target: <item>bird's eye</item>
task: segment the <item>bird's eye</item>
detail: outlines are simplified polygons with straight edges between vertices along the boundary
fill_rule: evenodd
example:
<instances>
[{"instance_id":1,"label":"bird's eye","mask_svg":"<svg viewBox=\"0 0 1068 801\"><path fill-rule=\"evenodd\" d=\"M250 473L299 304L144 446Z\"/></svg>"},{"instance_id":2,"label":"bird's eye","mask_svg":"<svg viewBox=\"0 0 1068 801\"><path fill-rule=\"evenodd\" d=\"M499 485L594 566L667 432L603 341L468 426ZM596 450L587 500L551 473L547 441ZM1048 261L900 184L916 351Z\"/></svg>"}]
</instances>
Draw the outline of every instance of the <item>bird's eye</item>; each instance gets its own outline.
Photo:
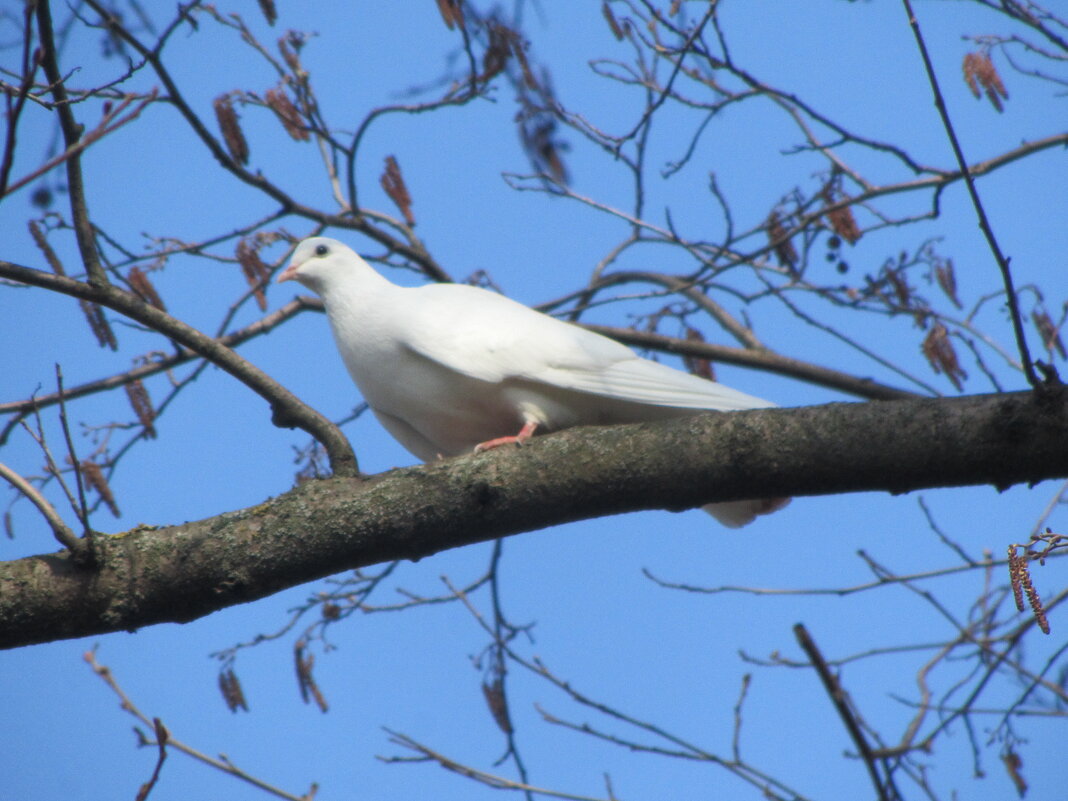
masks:
<instances>
[{"instance_id":1,"label":"bird's eye","mask_svg":"<svg viewBox=\"0 0 1068 801\"><path fill-rule=\"evenodd\" d=\"M324 244L320 244L316 246L315 251L316 256L322 257L328 254L329 250L328 246Z\"/></svg>"}]
</instances>

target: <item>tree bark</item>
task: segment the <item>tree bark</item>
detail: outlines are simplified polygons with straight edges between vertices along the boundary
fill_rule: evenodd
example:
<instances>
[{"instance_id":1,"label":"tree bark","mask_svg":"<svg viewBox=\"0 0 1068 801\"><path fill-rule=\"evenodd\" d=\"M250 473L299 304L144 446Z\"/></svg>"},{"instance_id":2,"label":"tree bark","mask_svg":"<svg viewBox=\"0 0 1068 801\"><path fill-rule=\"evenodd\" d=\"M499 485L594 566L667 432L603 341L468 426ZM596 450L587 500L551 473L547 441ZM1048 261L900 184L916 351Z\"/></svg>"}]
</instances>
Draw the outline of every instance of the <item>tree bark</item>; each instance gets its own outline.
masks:
<instances>
[{"instance_id":1,"label":"tree bark","mask_svg":"<svg viewBox=\"0 0 1068 801\"><path fill-rule=\"evenodd\" d=\"M924 488L987 484L1000 488L1068 476L1068 390L1057 386L1044 392L907 400L709 414L654 424L576 429L537 439L526 447L465 456L435 464L390 471L365 481L342 476L310 482L255 506L180 525L136 528L118 535L95 537L96 566L78 566L67 551L0 564L0 648L139 628L161 622L187 622L228 606L257 599L279 590L343 571L399 558L420 559L441 550L600 515L652 508L680 510L715 501L881 490L898 493Z\"/></svg>"}]
</instances>

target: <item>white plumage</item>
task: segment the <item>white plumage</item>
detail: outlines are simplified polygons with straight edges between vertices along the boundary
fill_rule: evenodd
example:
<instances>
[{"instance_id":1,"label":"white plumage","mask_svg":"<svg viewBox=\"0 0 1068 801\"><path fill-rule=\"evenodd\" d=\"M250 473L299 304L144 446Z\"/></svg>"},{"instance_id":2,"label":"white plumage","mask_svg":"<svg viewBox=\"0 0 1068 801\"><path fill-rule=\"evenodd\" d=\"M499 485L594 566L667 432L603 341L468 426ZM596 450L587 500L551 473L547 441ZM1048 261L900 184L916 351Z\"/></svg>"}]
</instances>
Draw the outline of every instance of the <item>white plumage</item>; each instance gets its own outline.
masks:
<instances>
[{"instance_id":1,"label":"white plumage","mask_svg":"<svg viewBox=\"0 0 1068 801\"><path fill-rule=\"evenodd\" d=\"M724 411L770 407L774 404L640 357L622 344L533 310L496 293L463 284L433 284L409 289L392 284L343 243L324 236L301 241L278 281L297 280L322 298L339 352L351 376L379 421L406 449L424 461L468 452L480 445L491 447L528 438L535 429L541 434L578 425L630 423L677 417L707 410ZM785 499L714 504L704 507L727 526L737 527L785 505Z\"/></svg>"}]
</instances>

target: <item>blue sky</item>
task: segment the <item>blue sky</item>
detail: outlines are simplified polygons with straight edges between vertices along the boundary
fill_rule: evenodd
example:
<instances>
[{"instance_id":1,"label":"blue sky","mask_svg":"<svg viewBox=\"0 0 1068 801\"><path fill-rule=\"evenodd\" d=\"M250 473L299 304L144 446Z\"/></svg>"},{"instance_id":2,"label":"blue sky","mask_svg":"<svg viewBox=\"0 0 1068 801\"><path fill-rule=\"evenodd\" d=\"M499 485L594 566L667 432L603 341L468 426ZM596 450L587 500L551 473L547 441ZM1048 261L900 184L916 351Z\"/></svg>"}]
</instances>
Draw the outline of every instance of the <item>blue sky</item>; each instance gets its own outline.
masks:
<instances>
[{"instance_id":1,"label":"blue sky","mask_svg":"<svg viewBox=\"0 0 1068 801\"><path fill-rule=\"evenodd\" d=\"M796 500L787 510L739 532L725 532L701 512L632 514L512 537L505 543L500 587L510 620L535 626L519 647L598 700L728 756L741 676L753 672L741 742L744 756L812 798L865 797L869 787L862 765L839 757L852 746L811 671L751 666L738 655L800 657L790 627L802 620L827 654L839 656L882 645L940 641L952 631L923 601L900 587L844 597L697 596L655 587L640 571L681 583L785 588L850 586L870 579L859 548L899 572L930 570L957 561L931 531L915 495L868 494ZM162 719L176 738L298 795L318 781L321 799L492 798L495 793L430 765L387 765L373 756L399 753L381 727L405 733L461 762L512 776L511 766L491 767L505 745L485 706L474 661L488 640L460 604L354 617L329 633L334 651L316 653L316 677L332 706L328 715L302 703L293 677L292 636L244 652L236 664L252 710L231 715L220 700L211 653L281 627L289 611L323 587L317 582L197 621L1 653L0 798L132 798L155 764L153 750L136 748L129 717L80 656L92 646L144 712ZM423 117L393 114L371 128L357 168L364 204L393 212L377 183L385 155L396 155L412 196L420 237L456 279L486 269L505 293L533 306L574 290L626 231L624 225L571 200L508 189L500 174L530 171L512 123L517 108L503 83L490 99ZM723 17L737 62L870 136L907 146L920 162L953 167L902 11L896 3L723 3ZM267 405L219 370L207 369L159 422L160 438L130 450L113 481L123 518L93 520L104 531L196 519L257 503L292 486L294 449L307 438L270 426ZM220 171L171 110L161 105L88 151L85 164L92 214L112 236L136 245L142 237L209 238L271 211L274 204ZM321 3L286 8L271 32L250 3L233 5L269 43L288 27L318 32L302 53L328 119L340 129L353 130L367 112L437 78L456 40L431 5ZM748 797L742 783L711 765L634 754L540 722L536 708L632 737L638 734L577 707L549 685L515 668L509 676L513 719L533 784L603 798L606 772L620 798ZM648 218L661 225L668 205L675 223L714 241L725 229L706 184L714 171L741 228L757 225L790 186L814 186L822 164L812 155L783 156L798 135L768 103L732 107L706 131L690 169L649 186ZM120 353L94 348L73 300L6 285L0 287L3 402L51 389L57 360L69 386L120 371L160 340L120 325ZM1059 99L1048 86L1013 75L1004 115L971 97L959 74L965 33L989 33L998 20L963 3L919 2L917 8L966 152L975 161L1056 131ZM1051 312L1064 302L1058 255L1067 249L1063 151L1047 151L982 180L979 188L1021 285L1034 281L1050 291ZM594 3L528 6L527 31L563 102L607 129L620 130L635 120L634 92L593 74L590 58L626 58ZM359 402L319 315L306 314L240 352L331 418L341 418ZM866 238L847 254L857 283L888 255L936 236L955 263L965 303L997 288L997 275L960 186L945 191L940 220ZM999 494L989 487L921 493L939 524L975 556L1022 540L1057 488L1049 484ZM211 120L211 99L234 88L263 92L275 78L235 35L205 20L196 36L180 30L166 50L170 65L198 111ZM234 265L176 258L153 278L173 314L211 331L244 285ZM331 207L316 148L291 142L273 121L243 110L253 163L304 202ZM842 677L864 714L894 738L912 713L890 697L912 696L923 654L908 653L849 664ZM766 344L789 355L902 385L905 381L766 303L749 313ZM1014 792L992 748L984 753L985 780L973 780L968 738L959 724L938 746L932 780L945 797L1008 798ZM431 596L483 574L492 548L480 544L401 566L376 602L396 601L395 586ZM954 389L926 365L912 321L828 317L947 395ZM263 793L174 752L151 799L258 798ZM631 190L616 162L567 132L574 191L627 209ZM1051 798L1066 778L1056 759L1043 758L1064 735L1056 719L1020 723L1031 798ZM718 366L719 380L786 406L852 400L835 392L739 368ZM346 427L364 470L374 472L413 462L367 415ZM24 224L33 213L25 190L0 204L4 259L42 267ZM120 65L99 59L100 36L80 30L62 55L80 87L107 81ZM654 127L650 163L663 165L684 151L699 115L671 108ZM11 508L17 538L1 541L5 559L53 550L48 530L27 503ZM96 396L79 402L71 417L90 426L130 417L122 397ZM29 109L16 176L33 168L51 128L43 113ZM630 251L618 269L684 271L687 263L662 247ZM938 586L956 615L965 618L986 577L976 572ZM3 450L0 460L27 474L40 471L40 451L22 434ZM849 152L873 180L904 180L907 176L888 159ZM649 304L619 302L592 311L589 320L624 325ZM1008 346L1011 342L1001 309L990 303L977 321ZM1038 589L1055 588L1063 567L1056 560L1036 574ZM299 291L289 283L269 291L273 309ZM73 241L57 235L53 242L68 265L75 264ZM991 361L1006 388L1022 388L1022 377ZM370 256L377 248L345 232L332 232ZM882 208L919 210L925 201L903 197ZM162 375L147 382L154 398L167 391ZM993 690L989 704L1012 696L1008 683ZM288 231L303 236L311 225L289 219ZM246 304L235 324L249 323L258 313ZM1064 641L1055 615L1049 649ZM130 84L143 91L155 81L143 73ZM967 390L991 391L977 375ZM1064 527L1063 507L1049 524ZM77 109L90 122L98 108Z\"/></svg>"}]
</instances>

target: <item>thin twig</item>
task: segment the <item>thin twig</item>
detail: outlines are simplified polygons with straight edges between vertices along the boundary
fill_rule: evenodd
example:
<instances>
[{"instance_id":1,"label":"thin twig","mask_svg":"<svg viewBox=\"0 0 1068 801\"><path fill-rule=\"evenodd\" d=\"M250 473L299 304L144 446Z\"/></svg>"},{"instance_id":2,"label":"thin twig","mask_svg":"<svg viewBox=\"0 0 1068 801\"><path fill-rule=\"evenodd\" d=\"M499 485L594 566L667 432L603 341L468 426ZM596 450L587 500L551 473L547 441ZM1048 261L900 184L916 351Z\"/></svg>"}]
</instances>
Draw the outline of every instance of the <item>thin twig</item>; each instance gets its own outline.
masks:
<instances>
[{"instance_id":1,"label":"thin twig","mask_svg":"<svg viewBox=\"0 0 1068 801\"><path fill-rule=\"evenodd\" d=\"M575 702L676 746L678 750L670 751L658 746L640 745L609 735L600 734L585 724L582 728L583 732L624 746L630 750L642 750L652 753L669 753L673 756L716 764L760 791L769 799L792 799L796 801L805 801L806 797L751 764L735 762L719 756L650 722L641 720L587 696L549 670L543 662L536 658L529 660L520 655L508 644L503 647L510 660L559 689ZM492 636L493 631L490 624L464 593L453 586L445 576L442 581L456 594L481 628ZM556 720L552 721L573 728L579 727Z\"/></svg>"},{"instance_id":2,"label":"thin twig","mask_svg":"<svg viewBox=\"0 0 1068 801\"><path fill-rule=\"evenodd\" d=\"M70 431L65 404L62 370L59 363L55 363L55 370L59 400L61 426L68 451L68 456L75 475L79 505L74 509L83 524L85 538L92 538L92 533L80 465L74 447Z\"/></svg>"},{"instance_id":3,"label":"thin twig","mask_svg":"<svg viewBox=\"0 0 1068 801\"><path fill-rule=\"evenodd\" d=\"M794 626L795 637L811 662L836 710L841 718L865 765L880 801L889 801L890 797L887 786L878 773L872 750L848 701L848 696L835 675L831 671L815 643L803 624L799 623Z\"/></svg>"},{"instance_id":4,"label":"thin twig","mask_svg":"<svg viewBox=\"0 0 1068 801\"><path fill-rule=\"evenodd\" d=\"M46 519L59 543L73 552L77 551L82 547L83 543L64 522L53 506L27 481L20 475L0 462L0 475L34 504Z\"/></svg>"},{"instance_id":5,"label":"thin twig","mask_svg":"<svg viewBox=\"0 0 1068 801\"><path fill-rule=\"evenodd\" d=\"M521 784L529 785L529 776L516 742L516 734L511 716L508 690L505 645L521 630L507 621L504 615L501 600L499 581L500 564L503 553L503 539L496 539L492 553L489 572L491 604L493 609L493 642L491 658L495 661L492 670L494 680L491 686L491 696L499 699L501 709L498 711L491 702L491 709L506 738L507 747L505 753L495 764L500 764L509 757L515 765ZM533 794L527 789L524 794L528 801L533 801Z\"/></svg>"},{"instance_id":6,"label":"thin twig","mask_svg":"<svg viewBox=\"0 0 1068 801\"><path fill-rule=\"evenodd\" d=\"M134 801L145 801L158 781L162 768L167 756L166 746L169 739L169 732L159 718L153 718L153 723L158 751L157 761L152 775L148 781L142 785Z\"/></svg>"},{"instance_id":7,"label":"thin twig","mask_svg":"<svg viewBox=\"0 0 1068 801\"><path fill-rule=\"evenodd\" d=\"M935 74L933 66L916 17L909 0L902 0L913 33L917 44L934 97L935 103L977 215L980 227L1000 270L1007 295L1007 301L1024 372L1029 384L1037 390L1043 385L1034 368L1026 340L1016 292L1008 258L1003 255L978 194L974 181L953 126Z\"/></svg>"},{"instance_id":8,"label":"thin twig","mask_svg":"<svg viewBox=\"0 0 1068 801\"><path fill-rule=\"evenodd\" d=\"M99 392L115 389L137 380L161 373L193 360L203 358L201 354L182 346L177 352L155 358L129 370L66 389L64 396L68 401ZM306 310L322 311L322 306L311 303L305 295L297 298L247 326L214 339L217 344L233 349L253 338L269 332L283 322ZM0 403L0 415L7 414L23 415L36 408L43 409L60 402L60 395L57 393L32 397L25 400ZM6 437L6 429L0 435L0 447L4 444Z\"/></svg>"},{"instance_id":9,"label":"thin twig","mask_svg":"<svg viewBox=\"0 0 1068 801\"><path fill-rule=\"evenodd\" d=\"M140 113L151 103L155 101L157 92L154 88L127 116L117 120L118 115L129 106L134 99L134 95L129 95L116 107L107 113L98 125L64 150L4 189L0 186L0 197L11 194L63 163L73 159L97 141L139 117Z\"/></svg>"},{"instance_id":10,"label":"thin twig","mask_svg":"<svg viewBox=\"0 0 1068 801\"><path fill-rule=\"evenodd\" d=\"M314 795L314 791L303 796L297 796L267 783L238 768L222 754L220 759L213 758L191 747L176 739L168 733L166 746L181 751L197 760L244 781L271 794L290 801L306 801ZM154 720L147 717L132 701L120 686L109 668L99 663L96 658L95 649L84 653L84 660L120 699L122 709L136 718L145 725L155 730ZM146 740L143 744L150 745L157 744Z\"/></svg>"},{"instance_id":11,"label":"thin twig","mask_svg":"<svg viewBox=\"0 0 1068 801\"><path fill-rule=\"evenodd\" d=\"M0 275L34 286L89 300L116 311L178 342L227 372L265 399L271 406L274 424L284 427L300 427L321 442L329 455L333 472L340 476L359 476L358 465L350 443L335 425L280 384L233 351L206 334L142 300L137 296L110 284L91 284L10 263L0 259Z\"/></svg>"},{"instance_id":12,"label":"thin twig","mask_svg":"<svg viewBox=\"0 0 1068 801\"><path fill-rule=\"evenodd\" d=\"M734 593L742 593L771 596L811 596L824 595L845 596L873 589L925 579L937 578L982 568L1003 566L1007 564L1007 559L996 560L984 559L979 561L900 576L894 575L880 575L874 580L849 586L836 587L792 588L775 588L729 585L705 587L667 581L658 577L647 569L643 569L644 575L661 587L703 594ZM860 556L864 557L863 552L857 552Z\"/></svg>"},{"instance_id":13,"label":"thin twig","mask_svg":"<svg viewBox=\"0 0 1068 801\"><path fill-rule=\"evenodd\" d=\"M103 286L108 283L105 271L101 264L95 242L94 228L89 216L83 175L81 169L81 149L76 148L82 138L82 128L76 120L68 100L64 77L59 69L57 49L52 24L49 2L38 2L35 6L37 17L42 66L50 84L64 141L70 153L65 159L67 179L67 191L74 229L81 259L86 268L90 284Z\"/></svg>"},{"instance_id":14,"label":"thin twig","mask_svg":"<svg viewBox=\"0 0 1068 801\"><path fill-rule=\"evenodd\" d=\"M435 751L405 735L387 728L385 730L390 736L391 742L409 749L422 756L414 758L394 757L378 757L382 762L395 763L413 761L433 761L445 769L474 780L491 788L523 791L527 796L537 795L571 801L604 801L596 797L580 795L533 786L524 782L516 781L463 764Z\"/></svg>"},{"instance_id":15,"label":"thin twig","mask_svg":"<svg viewBox=\"0 0 1068 801\"><path fill-rule=\"evenodd\" d=\"M72 509L77 515L77 508L75 500L67 485L46 441L42 420L39 413L35 409L34 416L37 431L35 431L24 420L20 421L20 425L41 450L45 460L44 468L47 473L57 480Z\"/></svg>"},{"instance_id":16,"label":"thin twig","mask_svg":"<svg viewBox=\"0 0 1068 801\"><path fill-rule=\"evenodd\" d=\"M732 735L732 754L735 762L742 763L740 747L740 740L743 720L742 715L743 708L751 684L752 676L751 672L743 675L738 698L733 710L734 716L734 723Z\"/></svg>"},{"instance_id":17,"label":"thin twig","mask_svg":"<svg viewBox=\"0 0 1068 801\"><path fill-rule=\"evenodd\" d=\"M14 90L15 100L13 107L8 100L7 109L7 129L5 135L3 155L0 161L0 198L7 193L8 180L14 163L16 144L16 134L19 120L34 81L34 77L40 65L39 51L31 53L33 18L33 5L27 2L24 7L24 24L21 63L21 78L18 88Z\"/></svg>"}]
</instances>

